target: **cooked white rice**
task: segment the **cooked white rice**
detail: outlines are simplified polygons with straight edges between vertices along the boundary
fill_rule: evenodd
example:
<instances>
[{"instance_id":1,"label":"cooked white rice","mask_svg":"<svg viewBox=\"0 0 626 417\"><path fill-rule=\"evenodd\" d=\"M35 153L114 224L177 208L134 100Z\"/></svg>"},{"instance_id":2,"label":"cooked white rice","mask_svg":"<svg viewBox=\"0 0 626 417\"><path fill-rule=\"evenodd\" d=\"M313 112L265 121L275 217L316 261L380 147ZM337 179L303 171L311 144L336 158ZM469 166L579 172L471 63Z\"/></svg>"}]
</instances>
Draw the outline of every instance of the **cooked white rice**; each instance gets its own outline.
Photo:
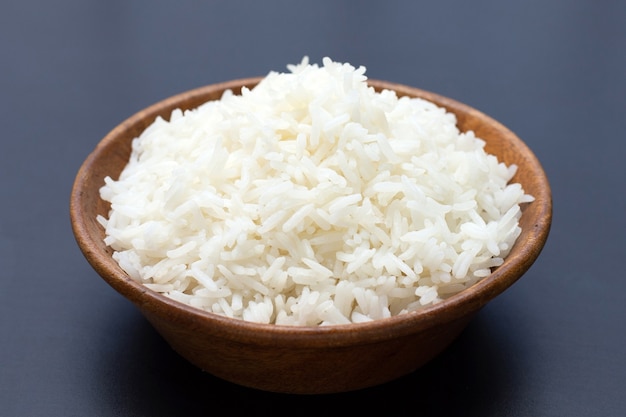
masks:
<instances>
[{"instance_id":1,"label":"cooked white rice","mask_svg":"<svg viewBox=\"0 0 626 417\"><path fill-rule=\"evenodd\" d=\"M517 183L509 183L516 170L484 151L484 141L457 128L455 116L425 100L398 96L391 91L376 92L366 84L365 68L323 59L323 65L309 64L306 56L300 64L288 66L289 73L270 72L257 87L237 95L227 91L220 100L208 102L193 110L173 110L169 121L159 118L133 142L131 158L117 181L107 177L100 196L111 203L109 218L99 217L114 258L132 278L171 298L217 314L250 321L286 325L325 325L367 321L393 316L432 305L476 283L502 262L519 235L520 204L534 200Z\"/></svg>"}]
</instances>

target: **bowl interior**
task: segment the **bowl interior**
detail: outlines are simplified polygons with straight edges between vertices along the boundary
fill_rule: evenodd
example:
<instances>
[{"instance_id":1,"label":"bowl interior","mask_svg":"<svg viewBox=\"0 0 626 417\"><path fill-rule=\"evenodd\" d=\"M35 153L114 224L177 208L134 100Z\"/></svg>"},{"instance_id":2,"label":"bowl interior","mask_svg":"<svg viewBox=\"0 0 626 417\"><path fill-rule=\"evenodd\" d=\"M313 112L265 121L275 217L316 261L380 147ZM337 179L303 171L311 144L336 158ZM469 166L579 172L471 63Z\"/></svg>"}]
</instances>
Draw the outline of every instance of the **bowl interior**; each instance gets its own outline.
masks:
<instances>
[{"instance_id":1,"label":"bowl interior","mask_svg":"<svg viewBox=\"0 0 626 417\"><path fill-rule=\"evenodd\" d=\"M249 335L251 330L260 330L259 339L274 343L277 337L294 338L303 337L302 343L315 344L314 334L320 335L319 343L327 344L329 339L335 339L335 343L345 343L379 337L390 337L412 331L417 328L451 321L477 310L520 278L537 258L547 239L552 217L552 204L549 183L539 162L530 149L509 129L478 110L449 98L408 86L377 80L369 80L369 84L378 90L391 88L400 96L422 97L456 114L459 127L462 131L472 130L486 142L486 150L507 164L517 164L519 169L512 181L521 183L526 192L534 196L536 201L522 206L523 213L520 223L522 232L504 263L489 276L470 288L438 304L411 314L372 322L352 325L296 328L287 326L265 325L229 319L184 305L152 291L129 278L111 257L112 251L104 243L104 231L96 220L97 215L107 215L110 207L98 194L106 175L116 179L130 157L131 141L159 116L168 119L173 108L191 109L209 100L219 99L227 88L238 94L243 86L251 88L262 79L257 77L216 84L185 92L157 103L133 115L111 131L85 160L76 177L71 196L70 213L74 233L78 244L86 259L105 281L127 298L145 311L151 308L167 309L180 320L210 320L213 325L235 335Z\"/></svg>"}]
</instances>

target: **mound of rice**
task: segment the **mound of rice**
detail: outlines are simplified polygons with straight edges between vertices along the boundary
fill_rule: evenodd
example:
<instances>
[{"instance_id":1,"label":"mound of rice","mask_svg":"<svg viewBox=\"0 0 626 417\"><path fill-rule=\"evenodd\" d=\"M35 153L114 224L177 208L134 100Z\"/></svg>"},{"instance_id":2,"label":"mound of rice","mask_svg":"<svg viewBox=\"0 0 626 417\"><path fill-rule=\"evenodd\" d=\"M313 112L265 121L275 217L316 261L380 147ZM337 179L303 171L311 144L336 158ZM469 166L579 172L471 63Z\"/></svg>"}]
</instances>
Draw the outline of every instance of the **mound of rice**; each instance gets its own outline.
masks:
<instances>
[{"instance_id":1,"label":"mound of rice","mask_svg":"<svg viewBox=\"0 0 626 417\"><path fill-rule=\"evenodd\" d=\"M107 177L100 196L111 203L110 216L97 218L106 231L105 243L113 249L115 261L133 278L153 290L200 309L243 320L284 325L326 325L368 321L398 315L436 303L473 285L502 263L519 234L520 204L534 200L517 183L509 183L517 168L505 165L484 151L484 142L471 132L459 132L454 115L423 99L399 98L391 91L376 92L366 84L365 68L324 59L321 67L304 58L300 64L288 66L288 73L270 72L256 88L243 90L240 96L227 91L220 100L211 101L189 111L174 110L169 121L159 118L133 142L131 158L117 181Z\"/></svg>"}]
</instances>

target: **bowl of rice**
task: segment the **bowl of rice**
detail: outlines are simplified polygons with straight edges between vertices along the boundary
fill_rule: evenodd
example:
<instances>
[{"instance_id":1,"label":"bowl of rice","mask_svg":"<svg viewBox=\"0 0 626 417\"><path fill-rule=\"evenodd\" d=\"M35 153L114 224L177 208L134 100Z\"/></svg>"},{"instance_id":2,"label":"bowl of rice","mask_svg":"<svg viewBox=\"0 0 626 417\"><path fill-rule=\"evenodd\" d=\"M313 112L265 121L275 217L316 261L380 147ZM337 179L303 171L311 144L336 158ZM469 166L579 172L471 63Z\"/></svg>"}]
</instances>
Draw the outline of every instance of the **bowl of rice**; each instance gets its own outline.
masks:
<instances>
[{"instance_id":1,"label":"bowl of rice","mask_svg":"<svg viewBox=\"0 0 626 417\"><path fill-rule=\"evenodd\" d=\"M309 394L346 392L383 384L419 369L450 345L480 309L516 282L537 259L548 237L552 215L551 189L541 164L526 144L504 125L464 103L413 87L366 77L365 68L325 58L320 66L305 59L284 71L205 86L170 97L133 114L104 137L79 168L71 192L70 215L76 242L90 265L112 287L131 302L177 353L200 369L232 383L271 392Z\"/></svg>"}]
</instances>

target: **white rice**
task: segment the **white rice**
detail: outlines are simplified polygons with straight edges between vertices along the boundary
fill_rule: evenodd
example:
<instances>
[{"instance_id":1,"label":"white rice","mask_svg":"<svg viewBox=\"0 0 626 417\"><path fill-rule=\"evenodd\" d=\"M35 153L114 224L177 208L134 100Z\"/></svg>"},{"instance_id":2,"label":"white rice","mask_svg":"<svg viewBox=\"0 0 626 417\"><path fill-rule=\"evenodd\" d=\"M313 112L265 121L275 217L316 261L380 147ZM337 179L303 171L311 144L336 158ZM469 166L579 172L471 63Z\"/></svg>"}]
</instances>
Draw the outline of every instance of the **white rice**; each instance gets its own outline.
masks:
<instances>
[{"instance_id":1,"label":"white rice","mask_svg":"<svg viewBox=\"0 0 626 417\"><path fill-rule=\"evenodd\" d=\"M471 132L459 132L454 115L423 99L399 98L391 91L376 92L366 84L365 68L323 59L323 65L309 64L306 56L300 64L288 66L289 73L270 72L258 86L237 96L227 91L220 100L208 102L193 110L173 111L169 121L159 118L133 142L131 158L117 181L107 177L100 196L112 204L108 218L98 217L106 233L105 243L114 249L114 259L135 280L178 301L225 316L257 322L287 325L324 325L368 321L404 313L432 305L476 283L504 260L519 234L520 204L532 201L519 184L509 184L517 168L505 165L484 151L484 142Z\"/></svg>"}]
</instances>

